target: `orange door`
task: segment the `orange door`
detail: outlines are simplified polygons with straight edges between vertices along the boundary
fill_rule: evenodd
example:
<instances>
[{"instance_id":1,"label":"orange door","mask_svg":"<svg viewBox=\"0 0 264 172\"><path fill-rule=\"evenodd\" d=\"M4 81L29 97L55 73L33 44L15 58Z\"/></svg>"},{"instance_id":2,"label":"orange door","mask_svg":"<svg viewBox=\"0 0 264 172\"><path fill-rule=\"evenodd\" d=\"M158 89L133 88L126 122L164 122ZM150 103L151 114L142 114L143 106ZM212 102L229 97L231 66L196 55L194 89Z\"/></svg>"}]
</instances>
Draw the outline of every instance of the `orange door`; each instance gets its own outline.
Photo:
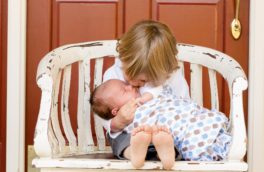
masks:
<instances>
[{"instance_id":1,"label":"orange door","mask_svg":"<svg viewBox=\"0 0 264 172\"><path fill-rule=\"evenodd\" d=\"M231 0L77 0L54 0L50 1L42 0L28 0L27 51L26 96L26 145L33 144L33 135L39 108L40 96L40 90L36 84L36 72L38 63L43 56L52 49L64 44L96 40L115 39L128 30L130 26L142 19L151 19L163 22L171 28L178 42L181 42L206 46L220 50L236 58L247 73L248 69L248 34L249 0L243 0L240 4L240 18L242 25L242 34L240 40L234 40L231 35L230 28L230 24L234 17L235 1ZM228 90L222 79L219 82L220 110L228 114L229 110ZM208 99L211 97L208 91L207 76L205 76L204 105L210 107ZM76 117L75 113L76 105L70 107L73 128L76 128ZM77 103L77 97L70 100ZM75 89L71 89L71 94L74 94ZM245 112L247 106L245 97Z\"/></svg>"}]
</instances>

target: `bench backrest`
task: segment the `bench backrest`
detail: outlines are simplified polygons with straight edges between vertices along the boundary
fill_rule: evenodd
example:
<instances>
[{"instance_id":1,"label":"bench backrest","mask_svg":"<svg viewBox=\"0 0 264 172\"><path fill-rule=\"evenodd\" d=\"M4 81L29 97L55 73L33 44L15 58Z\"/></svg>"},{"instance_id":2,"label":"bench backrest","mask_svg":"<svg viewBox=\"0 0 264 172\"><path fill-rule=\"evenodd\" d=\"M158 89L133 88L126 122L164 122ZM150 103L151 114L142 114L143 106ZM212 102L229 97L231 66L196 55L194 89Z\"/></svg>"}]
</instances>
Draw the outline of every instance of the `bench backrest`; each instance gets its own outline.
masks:
<instances>
[{"instance_id":1,"label":"bench backrest","mask_svg":"<svg viewBox=\"0 0 264 172\"><path fill-rule=\"evenodd\" d=\"M117 57L116 46L116 40L98 41L66 45L53 50L44 57L39 64L37 75L37 85L41 88L42 92L40 107L37 124L35 129L34 146L36 153L41 157L53 157L87 153L102 152L109 151L106 146L104 131L98 115L94 115L94 123L97 142L97 146L93 141L91 119L91 109L89 104L91 81L94 79L93 86L98 86L102 83L104 57L108 56ZM190 63L190 91L192 99L203 106L202 75L202 67L208 68L210 86L211 102L211 108L219 109L219 103L216 72L218 72L227 82L230 95L230 118L231 124L229 129L233 136L233 140L229 155L229 159L239 160L242 159L246 151L246 132L243 109L242 96L242 91L247 88L247 79L240 65L234 59L227 55L218 51L204 47L185 44L177 44L179 52L177 56L180 66L180 70L184 71L184 63ZM73 131L69 113L69 95L71 75L71 64L78 62L78 102L77 119L78 127L77 132ZM91 59L95 59L94 78L91 77ZM60 125L61 118L62 128Z\"/></svg>"}]
</instances>

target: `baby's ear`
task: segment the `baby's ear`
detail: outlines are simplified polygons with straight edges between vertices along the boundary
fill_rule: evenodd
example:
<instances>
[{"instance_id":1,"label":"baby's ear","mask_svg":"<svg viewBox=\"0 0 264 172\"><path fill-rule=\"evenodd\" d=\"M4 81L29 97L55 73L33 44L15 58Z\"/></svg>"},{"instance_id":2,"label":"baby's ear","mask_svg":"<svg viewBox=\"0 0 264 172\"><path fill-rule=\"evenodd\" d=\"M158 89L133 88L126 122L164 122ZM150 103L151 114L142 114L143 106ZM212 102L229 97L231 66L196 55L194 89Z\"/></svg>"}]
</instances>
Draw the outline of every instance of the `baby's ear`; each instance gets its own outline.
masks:
<instances>
[{"instance_id":1,"label":"baby's ear","mask_svg":"<svg viewBox=\"0 0 264 172\"><path fill-rule=\"evenodd\" d=\"M116 116L119 109L117 107L113 109L112 108L111 114L112 112L112 115Z\"/></svg>"}]
</instances>

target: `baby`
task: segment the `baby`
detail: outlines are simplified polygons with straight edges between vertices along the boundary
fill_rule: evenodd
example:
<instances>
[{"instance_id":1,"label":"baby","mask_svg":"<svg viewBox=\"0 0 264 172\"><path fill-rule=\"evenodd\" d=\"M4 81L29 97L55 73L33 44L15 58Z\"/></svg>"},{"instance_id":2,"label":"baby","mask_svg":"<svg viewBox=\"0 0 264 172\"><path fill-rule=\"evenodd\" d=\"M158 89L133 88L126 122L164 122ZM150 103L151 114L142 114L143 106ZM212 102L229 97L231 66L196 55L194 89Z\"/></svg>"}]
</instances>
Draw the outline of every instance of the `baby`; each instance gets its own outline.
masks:
<instances>
[{"instance_id":1,"label":"baby","mask_svg":"<svg viewBox=\"0 0 264 172\"><path fill-rule=\"evenodd\" d=\"M160 159L163 165L163 169L171 169L174 163L175 159L175 153L172 136L167 128L163 126L154 125L150 127L148 124L144 126L140 126L134 129L131 134L130 145L123 148L124 152L124 157L131 160L132 163L135 168L139 168L143 166L147 154L148 152L148 158L152 158L155 156L155 152L152 146L148 147L151 143L154 145ZM120 108L128 101L135 99L137 99L138 103L142 103L146 102L151 99L152 99L152 95L147 93L140 97L140 95L137 89L131 86L120 80L111 79L102 84L94 90L90 100L93 110L101 117L105 119L109 119L114 117L117 113ZM110 143L111 147L112 147L111 141Z\"/></svg>"},{"instance_id":2,"label":"baby","mask_svg":"<svg viewBox=\"0 0 264 172\"><path fill-rule=\"evenodd\" d=\"M174 151L174 146L175 146L181 158L185 160L199 160L203 161L222 160L226 158L228 154L230 144L232 139L226 128L228 121L224 114L214 110L209 110L202 107L190 100L184 99L178 99L168 93L171 92L163 88L161 92L157 97L153 97L150 93L145 93L140 97L138 90L128 85L124 82L119 80L109 80L101 85L94 91L91 102L92 102L93 110L100 116L106 119L112 118L113 116L117 114L118 109L128 101L135 98L139 103L137 110L136 110L133 123L127 126L124 130L128 132L132 132L131 141L131 147L133 147L133 142L138 143L132 138L139 132L143 130L149 132L152 137L150 140L156 148L164 167L164 162L171 158L169 166L173 166L175 152ZM162 134L167 141L166 145L161 145L162 140L155 140L153 137L157 131ZM142 145L141 149L136 149L137 153L142 152L146 152L146 148ZM170 144L171 134L173 139L173 144ZM131 149L131 154L133 154L133 149ZM131 159L132 163L133 165L133 159Z\"/></svg>"}]
</instances>

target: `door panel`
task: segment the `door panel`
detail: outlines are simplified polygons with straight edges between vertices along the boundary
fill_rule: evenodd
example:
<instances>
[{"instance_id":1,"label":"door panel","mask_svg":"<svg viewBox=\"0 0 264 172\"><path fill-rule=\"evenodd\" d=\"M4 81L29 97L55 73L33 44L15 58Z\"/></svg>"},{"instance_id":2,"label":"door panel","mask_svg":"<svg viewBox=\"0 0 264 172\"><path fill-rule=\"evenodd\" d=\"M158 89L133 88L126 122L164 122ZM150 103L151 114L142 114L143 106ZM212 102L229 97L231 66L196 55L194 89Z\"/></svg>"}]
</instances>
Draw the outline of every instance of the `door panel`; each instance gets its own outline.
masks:
<instances>
[{"instance_id":1,"label":"door panel","mask_svg":"<svg viewBox=\"0 0 264 172\"><path fill-rule=\"evenodd\" d=\"M127 0L125 1L124 2L125 6L124 7L125 11L124 16L124 31L126 32L131 26L139 21L149 19L151 19L152 12L152 8L151 4L152 4L151 0Z\"/></svg>"},{"instance_id":2,"label":"door panel","mask_svg":"<svg viewBox=\"0 0 264 172\"><path fill-rule=\"evenodd\" d=\"M223 32L224 24L223 20L224 8L224 0L214 1L198 1L167 0L156 0L153 5L153 14L152 18L159 21L166 23L170 27L178 42L194 44L205 46L217 49L223 51L223 38L224 40ZM206 90L210 90L208 74L208 70L203 70L203 90L204 106L210 108L210 93ZM218 81L219 95L222 95L223 91L222 86L225 81L218 76ZM190 71L186 72L186 78L190 86ZM219 105L221 110L223 111L222 104L222 96L219 96L220 103ZM186 70L188 67L186 64Z\"/></svg>"},{"instance_id":3,"label":"door panel","mask_svg":"<svg viewBox=\"0 0 264 172\"><path fill-rule=\"evenodd\" d=\"M53 24L52 37L53 47L57 47L57 46L70 43L87 41L92 40L98 40L113 39L122 34L122 26L123 6L122 2L118 1L92 1L86 0L79 2L73 1L58 0L54 2L52 22Z\"/></svg>"},{"instance_id":4,"label":"door panel","mask_svg":"<svg viewBox=\"0 0 264 172\"><path fill-rule=\"evenodd\" d=\"M193 44L201 45L222 50L223 44L223 15L224 11L223 0L218 1L214 3L202 2L198 3L181 1L155 1L153 8L153 18L168 24L168 25L172 30L178 42L192 43Z\"/></svg>"},{"instance_id":5,"label":"door panel","mask_svg":"<svg viewBox=\"0 0 264 172\"><path fill-rule=\"evenodd\" d=\"M103 39L116 39L131 27L135 23L144 19L151 19L163 22L170 27L178 42L181 42L206 46L220 50L236 58L247 73L248 69L248 32L249 0L240 1L240 17L243 28L240 40L234 40L230 33L230 24L234 16L234 1L228 0L81 0L77 1L71 0L41 0L37 1L33 0L28 0L27 53L26 110L27 117L26 140L26 145L33 144L33 135L39 108L40 94L40 89L37 87L35 77L38 63L42 57L52 49L56 47L64 44ZM220 107L222 111L228 114L229 110L228 90L222 79L218 83L219 89ZM207 73L204 71L204 91L205 106L210 107L209 102L210 95L207 90L209 90ZM77 91L77 78L73 78L72 83L71 94L73 98L69 101L77 102L76 89ZM76 103L70 107L71 118L76 118ZM245 112L247 106L245 96ZM78 67L74 67L75 73ZM110 62L105 65L110 66ZM185 77L189 78L188 73ZM73 126L76 127L75 121Z\"/></svg>"}]
</instances>

